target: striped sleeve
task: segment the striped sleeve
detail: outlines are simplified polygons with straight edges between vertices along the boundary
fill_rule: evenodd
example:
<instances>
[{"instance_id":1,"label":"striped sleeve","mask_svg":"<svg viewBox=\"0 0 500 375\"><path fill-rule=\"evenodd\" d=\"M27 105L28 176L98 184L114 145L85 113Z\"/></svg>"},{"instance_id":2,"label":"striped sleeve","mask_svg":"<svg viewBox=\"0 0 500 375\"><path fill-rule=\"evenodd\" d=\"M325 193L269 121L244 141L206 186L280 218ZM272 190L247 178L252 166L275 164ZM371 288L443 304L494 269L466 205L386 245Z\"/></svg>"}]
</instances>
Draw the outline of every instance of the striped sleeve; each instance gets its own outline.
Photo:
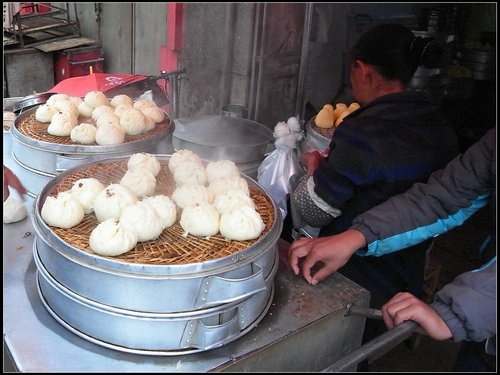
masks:
<instances>
[{"instance_id":1,"label":"striped sleeve","mask_svg":"<svg viewBox=\"0 0 500 375\"><path fill-rule=\"evenodd\" d=\"M463 154L455 158L444 168L432 174L427 183L416 183L407 192L394 196L385 202L358 216L353 222L352 228L361 232L367 240L368 247L357 252L361 255L379 256L414 245L434 236L445 232L460 225L474 213L489 202L494 191L496 176L496 129L491 129L477 143L472 146Z\"/></svg>"}]
</instances>

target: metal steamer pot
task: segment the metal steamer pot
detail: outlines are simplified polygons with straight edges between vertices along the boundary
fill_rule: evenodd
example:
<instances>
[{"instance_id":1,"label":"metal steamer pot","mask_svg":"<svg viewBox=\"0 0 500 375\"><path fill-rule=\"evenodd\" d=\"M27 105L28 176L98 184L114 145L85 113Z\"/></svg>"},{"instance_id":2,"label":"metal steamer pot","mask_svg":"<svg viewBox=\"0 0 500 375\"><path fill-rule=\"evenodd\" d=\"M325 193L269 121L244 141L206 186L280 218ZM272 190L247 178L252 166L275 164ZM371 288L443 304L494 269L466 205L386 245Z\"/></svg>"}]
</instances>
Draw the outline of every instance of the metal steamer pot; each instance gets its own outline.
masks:
<instances>
[{"instance_id":1,"label":"metal steamer pot","mask_svg":"<svg viewBox=\"0 0 500 375\"><path fill-rule=\"evenodd\" d=\"M197 116L175 119L175 129L172 141L175 151L186 149L193 151L205 160L214 161L228 159L236 163L241 172L253 178L257 177L257 170L269 149L273 146L274 138L272 130L260 123L247 119L216 115L201 115Z\"/></svg>"},{"instance_id":2,"label":"metal steamer pot","mask_svg":"<svg viewBox=\"0 0 500 375\"><path fill-rule=\"evenodd\" d=\"M149 355L181 355L199 352L219 347L235 340L247 333L257 325L270 308L274 293L274 277L277 271L279 260L277 251L271 271L266 277L264 289L257 292L242 300L238 300L209 308L171 313L156 313L142 312L118 308L99 303L75 293L53 278L41 261L34 245L34 257L37 268L37 286L42 302L50 314L63 326L79 336L98 345L121 351ZM160 290L155 298L162 296ZM183 298L180 293L174 296Z\"/></svg>"},{"instance_id":3,"label":"metal steamer pot","mask_svg":"<svg viewBox=\"0 0 500 375\"><path fill-rule=\"evenodd\" d=\"M42 220L41 211L44 201L64 179L84 168L90 168L115 160L126 160L121 157L98 161L69 169L51 180L43 189L36 199L32 219L36 235L33 251L38 271L39 294L48 311L65 327L89 341L118 350L154 355L176 355L211 349L236 339L250 330L262 319L270 306L273 293L273 281L278 267L278 249L277 244L282 228L281 216L274 202L258 184L246 175L242 175L253 188L258 189L270 202L274 219L269 230L249 246L228 256L194 263L166 265L133 263L84 251L65 241ZM160 160L167 161L170 155L155 155Z\"/></svg>"},{"instance_id":4,"label":"metal steamer pot","mask_svg":"<svg viewBox=\"0 0 500 375\"><path fill-rule=\"evenodd\" d=\"M172 139L175 124L171 120L169 125L155 135L138 140L131 141L120 144L104 146L93 145L60 144L36 139L25 134L19 130L20 124L36 112L37 106L24 112L17 117L11 130L12 136L12 154L14 161L22 167L19 176L32 196L36 196L48 182L61 172L78 165L115 156L121 156L139 152L146 152L156 154L169 154L173 152Z\"/></svg>"},{"instance_id":5,"label":"metal steamer pot","mask_svg":"<svg viewBox=\"0 0 500 375\"><path fill-rule=\"evenodd\" d=\"M306 133L306 138L304 143L302 146L302 152L309 152L317 150L321 152L329 147L331 140L333 134L335 129L334 128L328 129L321 129L316 126L314 121L316 116L315 116L306 123L305 129Z\"/></svg>"}]
</instances>

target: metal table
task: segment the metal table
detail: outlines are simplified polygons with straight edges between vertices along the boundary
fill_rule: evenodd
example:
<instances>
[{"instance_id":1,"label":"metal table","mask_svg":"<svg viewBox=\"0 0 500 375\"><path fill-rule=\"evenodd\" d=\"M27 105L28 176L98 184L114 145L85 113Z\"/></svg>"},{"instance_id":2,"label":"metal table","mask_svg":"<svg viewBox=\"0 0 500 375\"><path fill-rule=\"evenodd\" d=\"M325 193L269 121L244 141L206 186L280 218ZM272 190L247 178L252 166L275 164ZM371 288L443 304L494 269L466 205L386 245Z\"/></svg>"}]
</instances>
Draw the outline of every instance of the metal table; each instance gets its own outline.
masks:
<instances>
[{"instance_id":1,"label":"metal table","mask_svg":"<svg viewBox=\"0 0 500 375\"><path fill-rule=\"evenodd\" d=\"M269 310L256 327L238 339L221 347L198 353L173 356L141 355L110 349L81 338L64 327L53 318L42 304L36 286L36 268L33 258L32 247L35 233L31 220L35 199L27 196L26 200L29 216L19 223L4 224L3 253L3 282L4 302L3 313L4 350L9 354L7 358L16 370L26 372L219 372L229 371L282 372L294 371L313 372L318 371L337 361L360 347L365 317L345 314L345 307L349 302L361 306L368 306L369 292L338 273L316 286L308 285L302 277L295 276L282 261L275 279L275 288L273 301ZM4 155L4 163L15 172L19 168L8 153ZM281 239L278 244L283 260L289 244Z\"/></svg>"}]
</instances>

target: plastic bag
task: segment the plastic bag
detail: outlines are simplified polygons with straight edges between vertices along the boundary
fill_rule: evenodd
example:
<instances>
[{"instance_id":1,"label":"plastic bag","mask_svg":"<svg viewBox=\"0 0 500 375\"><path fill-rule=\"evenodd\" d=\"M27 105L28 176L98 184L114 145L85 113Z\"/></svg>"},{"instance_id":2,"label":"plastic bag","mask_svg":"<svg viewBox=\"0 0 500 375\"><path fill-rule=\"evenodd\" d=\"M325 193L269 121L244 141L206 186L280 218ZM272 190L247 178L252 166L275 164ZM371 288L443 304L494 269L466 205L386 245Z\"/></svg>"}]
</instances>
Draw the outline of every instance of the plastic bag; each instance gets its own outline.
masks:
<instances>
[{"instance_id":1,"label":"plastic bag","mask_svg":"<svg viewBox=\"0 0 500 375\"><path fill-rule=\"evenodd\" d=\"M304 139L300 123L296 117L290 117L287 122L280 122L274 127L275 143L275 150L268 154L259 167L257 173L257 180L260 185L265 188L277 205L284 219L287 214L287 204L288 198L292 191L290 182L292 177L302 176L305 172L299 162L297 150L300 142Z\"/></svg>"}]
</instances>

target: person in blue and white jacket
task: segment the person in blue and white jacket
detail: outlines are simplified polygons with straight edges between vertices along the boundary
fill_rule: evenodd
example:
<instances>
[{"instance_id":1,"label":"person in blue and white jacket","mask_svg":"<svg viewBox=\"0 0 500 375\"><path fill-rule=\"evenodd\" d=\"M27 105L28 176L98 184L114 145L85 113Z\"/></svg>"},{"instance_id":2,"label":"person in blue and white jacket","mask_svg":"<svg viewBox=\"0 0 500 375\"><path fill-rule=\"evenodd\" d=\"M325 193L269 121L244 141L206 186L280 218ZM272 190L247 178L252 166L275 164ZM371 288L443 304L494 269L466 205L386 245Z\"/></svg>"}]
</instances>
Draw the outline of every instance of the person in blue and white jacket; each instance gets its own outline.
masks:
<instances>
[{"instance_id":1,"label":"person in blue and white jacket","mask_svg":"<svg viewBox=\"0 0 500 375\"><path fill-rule=\"evenodd\" d=\"M404 193L399 194L357 216L348 230L336 235L314 239L301 238L291 244L288 254L290 266L297 276L301 271L303 276L313 286L343 267L352 256L379 256L398 251L462 225L468 218L480 209L488 205L496 212L496 127L487 131L483 137L462 154L456 157L443 168L433 173L426 183L416 183ZM419 323L424 333L438 340L452 339L456 342L485 342L486 356L496 356L496 243L495 256L481 268L461 275L436 293L434 302L429 307L408 292L398 293L382 306L384 321L389 329L406 320L413 320Z\"/></svg>"}]
</instances>

